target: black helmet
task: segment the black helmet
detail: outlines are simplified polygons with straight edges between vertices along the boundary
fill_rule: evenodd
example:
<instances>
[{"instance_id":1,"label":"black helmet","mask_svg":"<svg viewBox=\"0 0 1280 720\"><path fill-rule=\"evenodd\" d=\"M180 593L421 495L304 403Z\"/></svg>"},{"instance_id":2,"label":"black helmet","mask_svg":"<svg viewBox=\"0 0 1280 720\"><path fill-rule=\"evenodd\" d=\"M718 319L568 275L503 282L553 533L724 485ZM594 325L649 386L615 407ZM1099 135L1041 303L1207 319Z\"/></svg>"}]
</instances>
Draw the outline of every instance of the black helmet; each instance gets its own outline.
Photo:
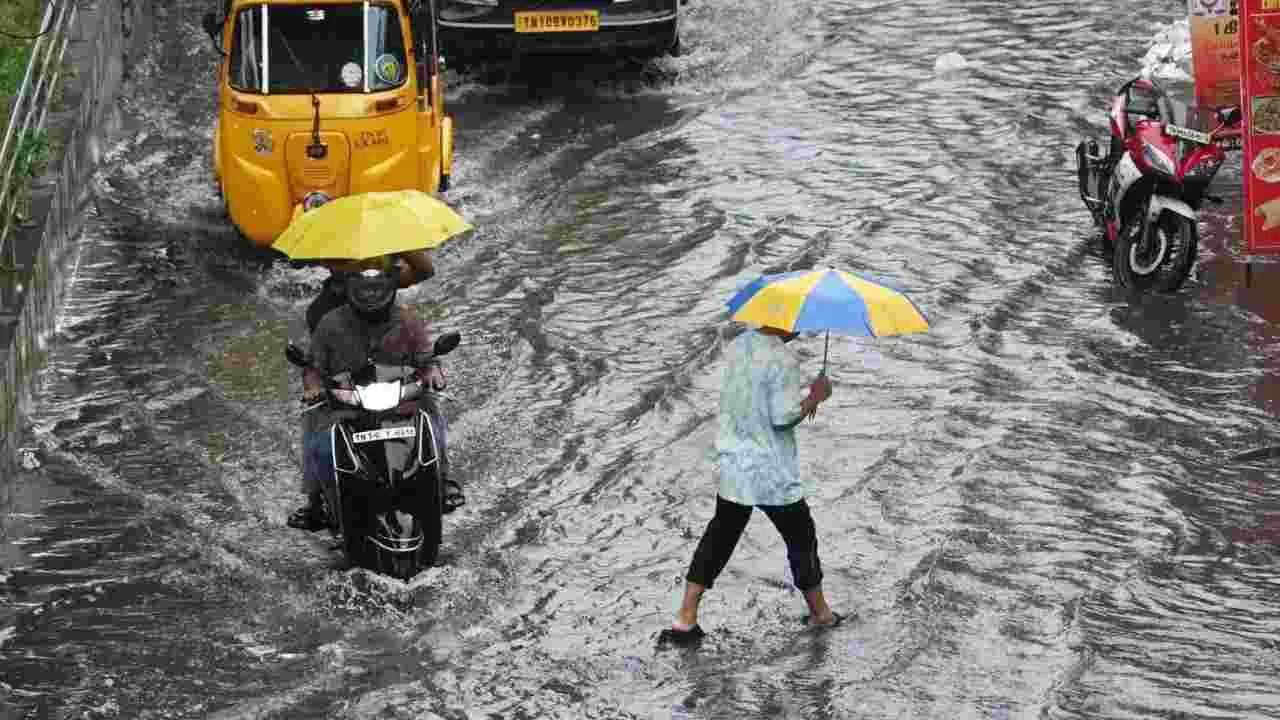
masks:
<instances>
[{"instance_id":1,"label":"black helmet","mask_svg":"<svg viewBox=\"0 0 1280 720\"><path fill-rule=\"evenodd\" d=\"M366 316L383 314L388 310L394 301L398 287L398 271L397 263L393 262L384 270L371 269L348 275L344 283L347 300L356 312Z\"/></svg>"}]
</instances>

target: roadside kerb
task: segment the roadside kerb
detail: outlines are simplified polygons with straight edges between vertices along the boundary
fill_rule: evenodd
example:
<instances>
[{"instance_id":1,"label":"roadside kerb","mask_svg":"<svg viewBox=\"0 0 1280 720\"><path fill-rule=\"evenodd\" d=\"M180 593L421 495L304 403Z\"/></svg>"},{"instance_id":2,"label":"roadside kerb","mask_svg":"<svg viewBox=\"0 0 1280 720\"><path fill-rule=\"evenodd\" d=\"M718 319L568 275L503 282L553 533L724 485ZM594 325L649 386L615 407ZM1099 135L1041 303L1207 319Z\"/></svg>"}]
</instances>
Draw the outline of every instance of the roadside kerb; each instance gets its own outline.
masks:
<instances>
[{"instance_id":1,"label":"roadside kerb","mask_svg":"<svg viewBox=\"0 0 1280 720\"><path fill-rule=\"evenodd\" d=\"M0 160L0 194L0 212L7 236L0 240L0 260L6 268L0 275L0 481L14 476L19 413L33 375L43 363L44 344L53 328L67 270L87 209L92 204L91 181L109 139L121 127L122 115L116 102L129 64L138 58L151 29L152 0L61 0L58 8L49 7L45 15L66 22L62 38L49 39L45 53L36 48L32 52L20 96L15 99ZM30 221L9 228L13 156L22 145L20 128L40 128L46 124L66 138L61 158L53 158L48 171L32 183ZM50 113L48 102L62 64L54 59L55 51L76 69L74 77L63 78L67 110Z\"/></svg>"}]
</instances>

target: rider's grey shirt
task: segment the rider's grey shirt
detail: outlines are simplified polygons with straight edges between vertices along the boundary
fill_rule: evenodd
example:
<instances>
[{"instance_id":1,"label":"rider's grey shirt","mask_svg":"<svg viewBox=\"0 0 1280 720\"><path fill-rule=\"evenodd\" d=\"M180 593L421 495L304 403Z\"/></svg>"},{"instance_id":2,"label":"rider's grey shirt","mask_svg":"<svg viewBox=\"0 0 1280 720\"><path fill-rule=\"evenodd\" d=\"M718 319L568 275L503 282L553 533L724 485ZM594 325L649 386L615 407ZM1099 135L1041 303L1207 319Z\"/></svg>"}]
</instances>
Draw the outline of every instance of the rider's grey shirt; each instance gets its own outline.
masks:
<instances>
[{"instance_id":1,"label":"rider's grey shirt","mask_svg":"<svg viewBox=\"0 0 1280 720\"><path fill-rule=\"evenodd\" d=\"M431 350L429 335L424 322L406 316L399 308L391 314L390 322L371 325L359 317L349 305L344 305L324 315L312 336L310 348L312 365L327 378L344 371L353 371L363 367L374 347L393 352L414 352ZM330 403L307 412L302 423L306 432L326 431L338 420L359 415L359 411Z\"/></svg>"}]
</instances>

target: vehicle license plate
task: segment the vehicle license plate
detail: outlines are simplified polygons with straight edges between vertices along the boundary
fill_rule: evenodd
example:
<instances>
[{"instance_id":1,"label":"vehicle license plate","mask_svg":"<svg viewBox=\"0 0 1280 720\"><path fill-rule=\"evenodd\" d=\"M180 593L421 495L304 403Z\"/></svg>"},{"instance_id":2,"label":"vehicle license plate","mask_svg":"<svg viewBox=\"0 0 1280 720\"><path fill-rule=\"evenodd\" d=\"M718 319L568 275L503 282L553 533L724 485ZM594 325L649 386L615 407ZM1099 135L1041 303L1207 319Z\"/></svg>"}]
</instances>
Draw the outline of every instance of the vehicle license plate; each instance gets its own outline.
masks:
<instances>
[{"instance_id":1,"label":"vehicle license plate","mask_svg":"<svg viewBox=\"0 0 1280 720\"><path fill-rule=\"evenodd\" d=\"M1240 150L1243 146L1243 139L1240 136L1224 138L1219 141L1219 146L1226 150Z\"/></svg>"},{"instance_id":2,"label":"vehicle license plate","mask_svg":"<svg viewBox=\"0 0 1280 720\"><path fill-rule=\"evenodd\" d=\"M408 438L412 438L416 436L416 430L414 426L410 425L408 426L392 427L354 433L352 439L354 443L361 443L393 439Z\"/></svg>"},{"instance_id":3,"label":"vehicle license plate","mask_svg":"<svg viewBox=\"0 0 1280 720\"><path fill-rule=\"evenodd\" d=\"M1199 131L1171 124L1166 126L1166 131L1169 135L1208 145L1212 141L1209 133Z\"/></svg>"},{"instance_id":4,"label":"vehicle license plate","mask_svg":"<svg viewBox=\"0 0 1280 720\"><path fill-rule=\"evenodd\" d=\"M553 11L515 12L515 28L518 33L558 32L594 32L599 30L599 10L584 10L582 11Z\"/></svg>"}]
</instances>

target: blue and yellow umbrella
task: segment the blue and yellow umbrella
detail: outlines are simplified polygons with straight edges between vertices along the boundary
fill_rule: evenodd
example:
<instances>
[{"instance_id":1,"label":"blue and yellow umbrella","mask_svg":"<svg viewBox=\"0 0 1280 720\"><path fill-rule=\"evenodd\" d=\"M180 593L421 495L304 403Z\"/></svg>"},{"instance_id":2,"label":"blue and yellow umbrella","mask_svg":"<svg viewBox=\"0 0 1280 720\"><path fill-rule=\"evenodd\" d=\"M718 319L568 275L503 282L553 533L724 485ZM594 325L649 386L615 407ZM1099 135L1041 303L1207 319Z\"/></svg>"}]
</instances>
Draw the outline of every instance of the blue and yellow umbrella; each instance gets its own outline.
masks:
<instances>
[{"instance_id":1,"label":"blue and yellow umbrella","mask_svg":"<svg viewBox=\"0 0 1280 720\"><path fill-rule=\"evenodd\" d=\"M762 276L737 293L728 303L732 320L752 325L773 327L788 332L827 331L827 349L831 332L857 336L886 336L924 332L929 329L928 321L921 310L901 291L848 272L828 268ZM827 353L824 347L823 373L825 374Z\"/></svg>"}]
</instances>

